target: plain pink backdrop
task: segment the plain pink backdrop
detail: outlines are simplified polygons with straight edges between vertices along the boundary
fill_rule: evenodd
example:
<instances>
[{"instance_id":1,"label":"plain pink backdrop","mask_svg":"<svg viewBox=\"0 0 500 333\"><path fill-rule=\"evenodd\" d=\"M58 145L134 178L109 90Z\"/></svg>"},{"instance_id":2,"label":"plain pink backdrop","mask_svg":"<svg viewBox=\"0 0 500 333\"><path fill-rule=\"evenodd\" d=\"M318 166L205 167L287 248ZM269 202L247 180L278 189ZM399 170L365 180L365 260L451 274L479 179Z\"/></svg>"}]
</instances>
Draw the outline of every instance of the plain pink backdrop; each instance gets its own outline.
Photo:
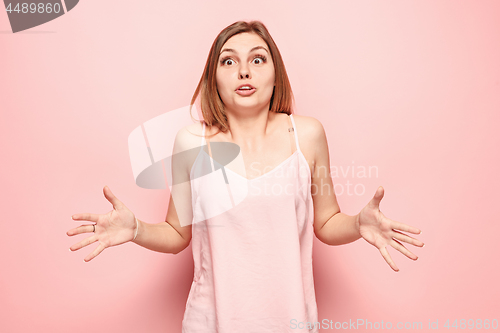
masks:
<instances>
[{"instance_id":1,"label":"plain pink backdrop","mask_svg":"<svg viewBox=\"0 0 500 333\"><path fill-rule=\"evenodd\" d=\"M235 21L257 19L265 23L282 53L296 98L297 114L312 116L321 121L328 135L331 165L339 170L376 166L378 173L364 178L352 173L333 178L336 185L358 184L358 194L344 192L337 197L343 212L354 215L368 202L380 184L386 189L380 208L387 217L421 228L425 248L408 247L420 257L415 263L392 248L388 250L401 270L395 274L376 249L363 240L333 248L314 239L314 271L320 320L346 321L362 319L374 322L421 321L426 328L429 321L463 319L500 319L499 255L499 218L494 209L499 202L500 46L500 2L496 0L263 1L241 2L213 1L81 1L69 14L24 32L12 34L6 12L0 11L0 151L1 155L0 332L179 332L193 273L191 247L177 255L152 252L131 243L108 249L88 264L82 259L95 248L95 244L71 254L67 249L85 236L66 237L66 231L80 224L69 217L81 212L106 213L112 208L101 192L105 184L142 220L155 224L165 219L169 190L146 190L134 184L126 139L133 129L155 116L188 105L202 72L210 46L219 31Z\"/></svg>"}]
</instances>

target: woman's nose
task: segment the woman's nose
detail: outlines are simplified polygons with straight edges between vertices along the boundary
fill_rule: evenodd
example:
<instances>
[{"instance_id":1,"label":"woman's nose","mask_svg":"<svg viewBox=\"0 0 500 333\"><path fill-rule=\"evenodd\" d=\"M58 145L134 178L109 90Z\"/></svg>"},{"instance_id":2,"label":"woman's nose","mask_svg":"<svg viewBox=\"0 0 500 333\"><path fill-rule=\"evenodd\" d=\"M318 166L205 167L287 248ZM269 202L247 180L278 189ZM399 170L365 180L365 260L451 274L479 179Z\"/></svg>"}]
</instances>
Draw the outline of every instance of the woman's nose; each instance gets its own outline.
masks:
<instances>
[{"instance_id":1,"label":"woman's nose","mask_svg":"<svg viewBox=\"0 0 500 333\"><path fill-rule=\"evenodd\" d=\"M248 66L242 65L239 70L239 77L240 79L247 78L247 79L251 78L250 72Z\"/></svg>"}]
</instances>

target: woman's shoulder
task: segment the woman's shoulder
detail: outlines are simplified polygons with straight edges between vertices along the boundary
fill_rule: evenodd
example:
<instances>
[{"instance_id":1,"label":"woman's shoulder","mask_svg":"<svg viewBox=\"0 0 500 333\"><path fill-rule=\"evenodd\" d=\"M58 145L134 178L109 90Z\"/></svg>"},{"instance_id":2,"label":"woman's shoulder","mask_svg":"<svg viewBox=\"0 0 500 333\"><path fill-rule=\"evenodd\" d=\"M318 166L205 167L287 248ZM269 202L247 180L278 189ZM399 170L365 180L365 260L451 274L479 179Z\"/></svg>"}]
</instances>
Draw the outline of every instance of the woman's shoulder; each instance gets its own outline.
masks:
<instances>
[{"instance_id":1,"label":"woman's shoulder","mask_svg":"<svg viewBox=\"0 0 500 333\"><path fill-rule=\"evenodd\" d=\"M203 127L201 122L197 121L181 128L177 132L175 138L172 155L172 166L177 172L175 173L176 177L182 177L184 171L188 175L199 152L202 144L202 131Z\"/></svg>"},{"instance_id":2,"label":"woman's shoulder","mask_svg":"<svg viewBox=\"0 0 500 333\"><path fill-rule=\"evenodd\" d=\"M183 127L179 130L178 134L181 133L185 134L188 133L199 135L203 134L202 133L203 125L203 121L197 121Z\"/></svg>"},{"instance_id":3,"label":"woman's shoulder","mask_svg":"<svg viewBox=\"0 0 500 333\"><path fill-rule=\"evenodd\" d=\"M180 129L177 133L175 139L174 150L183 151L201 146L203 125L202 122L195 122L185 126Z\"/></svg>"},{"instance_id":4,"label":"woman's shoulder","mask_svg":"<svg viewBox=\"0 0 500 333\"><path fill-rule=\"evenodd\" d=\"M322 123L317 119L311 116L297 115L293 113L293 118L299 135L305 139L308 138L312 139L316 138L323 133L324 133L324 129Z\"/></svg>"},{"instance_id":5,"label":"woman's shoulder","mask_svg":"<svg viewBox=\"0 0 500 333\"><path fill-rule=\"evenodd\" d=\"M320 121L314 117L299 115L293 115L294 120L297 132L297 136L301 150L309 164L311 170L313 170L317 162L318 154L318 148L327 147L327 140L325 131Z\"/></svg>"}]
</instances>

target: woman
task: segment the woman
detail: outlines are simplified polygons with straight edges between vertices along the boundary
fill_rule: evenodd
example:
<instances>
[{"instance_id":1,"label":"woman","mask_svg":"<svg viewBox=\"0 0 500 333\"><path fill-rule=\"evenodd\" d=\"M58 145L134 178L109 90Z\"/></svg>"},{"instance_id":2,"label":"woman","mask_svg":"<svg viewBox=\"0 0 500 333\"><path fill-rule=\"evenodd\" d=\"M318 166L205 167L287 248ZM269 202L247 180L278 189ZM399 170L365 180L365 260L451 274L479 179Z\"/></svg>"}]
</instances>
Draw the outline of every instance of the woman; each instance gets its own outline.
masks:
<instances>
[{"instance_id":1,"label":"woman","mask_svg":"<svg viewBox=\"0 0 500 333\"><path fill-rule=\"evenodd\" d=\"M183 332L316 332L319 327L303 325L318 322L312 271L312 249L313 233L324 243L331 245L345 244L363 238L376 247L393 270L399 271L386 249L390 245L414 261L418 258L400 243L403 242L422 247L423 243L401 232L420 234L419 229L387 219L379 210L384 188L379 187L370 202L354 217L340 212L330 175L328 146L324 129L319 121L311 117L292 115L292 92L279 50L263 24L256 21L247 23L239 21L225 28L214 41L201 79L192 100L193 105L199 96L204 122L188 126L178 133L174 147L174 181L177 187L173 188L165 223L149 224L135 218L134 214L105 187L104 194L113 205L113 210L105 215L75 214L72 219L96 222L69 230L68 236L94 231L92 236L71 247L73 251L98 241L99 245L84 261L90 261L107 247L131 241L151 250L177 254L192 243L195 272L184 315ZM215 157L216 143L237 144L242 158L226 163ZM202 146L196 158L190 159L178 157L194 145Z\"/></svg>"}]
</instances>

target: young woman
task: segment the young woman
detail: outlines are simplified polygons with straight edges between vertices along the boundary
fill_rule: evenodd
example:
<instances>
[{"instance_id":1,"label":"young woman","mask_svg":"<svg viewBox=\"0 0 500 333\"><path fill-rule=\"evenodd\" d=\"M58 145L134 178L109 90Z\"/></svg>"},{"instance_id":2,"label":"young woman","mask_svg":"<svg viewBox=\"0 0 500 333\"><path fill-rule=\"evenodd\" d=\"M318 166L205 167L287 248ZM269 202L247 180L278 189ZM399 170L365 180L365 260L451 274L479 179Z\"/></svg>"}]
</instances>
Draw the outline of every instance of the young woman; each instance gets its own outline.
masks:
<instances>
[{"instance_id":1,"label":"young woman","mask_svg":"<svg viewBox=\"0 0 500 333\"><path fill-rule=\"evenodd\" d=\"M229 26L218 35L211 48L203 75L192 99L192 105L199 98L204 121L188 126L178 133L174 147L177 162L173 172L178 187L172 192L165 223L149 224L141 221L104 186L104 195L113 204L113 210L106 214L75 214L72 219L95 222L68 231L69 236L91 232L95 234L70 247L74 251L98 241L99 245L84 261L90 261L108 247L131 241L150 250L177 254L192 242L195 271L183 321L183 332L317 332L318 326L299 328L298 323L316 323L318 319L312 272L312 251L313 235L328 245L346 244L362 237L376 247L393 270L399 270L385 248L390 245L414 261L418 258L401 243L403 242L422 247L423 243L403 233L420 234L419 229L389 219L380 212L379 205L385 191L380 186L371 201L354 217L341 212L336 200L329 168L329 153L325 132L320 122L312 117L292 115L292 92L279 50L264 25L258 21L246 22L239 21ZM216 143L237 144L241 158L227 163L216 157ZM195 159L181 158L181 153L194 145L200 147Z\"/></svg>"}]
</instances>

